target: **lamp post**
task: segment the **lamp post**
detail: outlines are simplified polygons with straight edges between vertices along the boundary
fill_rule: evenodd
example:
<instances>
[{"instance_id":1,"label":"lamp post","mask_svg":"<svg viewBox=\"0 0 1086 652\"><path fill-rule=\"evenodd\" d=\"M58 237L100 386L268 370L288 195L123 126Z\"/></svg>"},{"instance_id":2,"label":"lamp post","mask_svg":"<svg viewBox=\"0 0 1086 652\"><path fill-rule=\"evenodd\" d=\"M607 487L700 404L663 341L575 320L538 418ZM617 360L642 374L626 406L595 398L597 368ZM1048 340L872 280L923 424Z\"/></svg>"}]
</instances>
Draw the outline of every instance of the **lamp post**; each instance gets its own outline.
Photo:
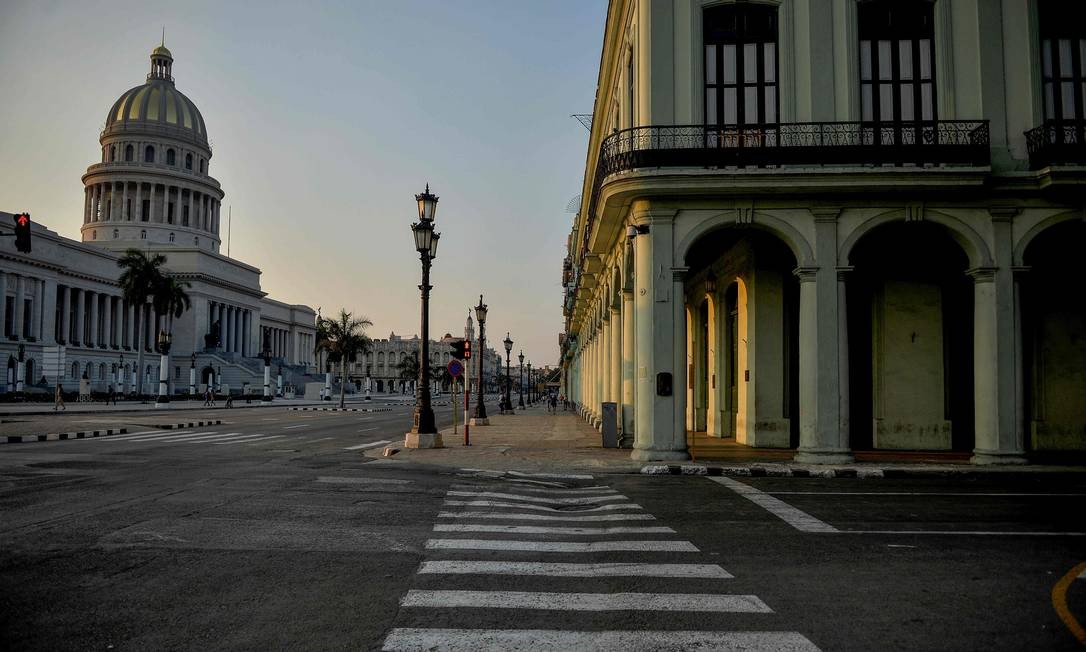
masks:
<instances>
[{"instance_id":1,"label":"lamp post","mask_svg":"<svg viewBox=\"0 0 1086 652\"><path fill-rule=\"evenodd\" d=\"M277 368L276 392L275 395L277 397L283 397L283 390L282 367L280 363Z\"/></svg>"},{"instance_id":2,"label":"lamp post","mask_svg":"<svg viewBox=\"0 0 1086 652\"><path fill-rule=\"evenodd\" d=\"M169 352L171 344L172 335L164 330L160 330L157 339L157 345L160 355L159 382L158 393L155 404L155 408L163 408L168 406L169 402L168 388L169 358Z\"/></svg>"},{"instance_id":3,"label":"lamp post","mask_svg":"<svg viewBox=\"0 0 1086 652\"><path fill-rule=\"evenodd\" d=\"M18 356L16 374L16 392L21 397L24 390L25 378L25 347L23 344L19 344L18 349Z\"/></svg>"},{"instance_id":4,"label":"lamp post","mask_svg":"<svg viewBox=\"0 0 1086 652\"><path fill-rule=\"evenodd\" d=\"M481 293L479 303L475 308L475 313L479 328L478 348L476 353L478 361L477 388L477 400L474 415L470 422L471 426L489 425L484 401L485 383L484 377L485 341L485 324L487 313L487 305L483 303L483 297Z\"/></svg>"},{"instance_id":5,"label":"lamp post","mask_svg":"<svg viewBox=\"0 0 1086 652\"><path fill-rule=\"evenodd\" d=\"M524 355L522 349L518 356L519 363L518 384L518 392L519 396L518 401L518 407L523 410L525 408L524 397Z\"/></svg>"},{"instance_id":6,"label":"lamp post","mask_svg":"<svg viewBox=\"0 0 1086 652\"><path fill-rule=\"evenodd\" d=\"M218 366L218 372L215 377L216 381L216 393L221 393L222 389L222 374L223 374L221 365Z\"/></svg>"},{"instance_id":7,"label":"lamp post","mask_svg":"<svg viewBox=\"0 0 1086 652\"><path fill-rule=\"evenodd\" d=\"M533 405L533 386L534 386L532 374L532 365L530 361L527 364L528 393L528 404L529 406Z\"/></svg>"},{"instance_id":8,"label":"lamp post","mask_svg":"<svg viewBox=\"0 0 1086 652\"><path fill-rule=\"evenodd\" d=\"M272 397L270 391L270 368L271 352L266 343L262 354L264 365L262 402L272 402Z\"/></svg>"},{"instance_id":9,"label":"lamp post","mask_svg":"<svg viewBox=\"0 0 1086 652\"><path fill-rule=\"evenodd\" d=\"M411 225L414 237L416 250L419 254L422 268L422 282L419 286L421 294L421 335L419 343L419 376L416 390L416 404L413 416L413 425L405 440L405 448L443 448L443 441L436 428L435 418L431 404L429 338L429 294L432 287L429 282L431 264L436 255L440 234L433 231L438 197L430 193L428 183L424 192L416 195L419 221Z\"/></svg>"},{"instance_id":10,"label":"lamp post","mask_svg":"<svg viewBox=\"0 0 1086 652\"><path fill-rule=\"evenodd\" d=\"M189 393L190 397L194 397L196 394L196 371L195 366L196 358L196 354L194 351L190 357L190 374Z\"/></svg>"},{"instance_id":11,"label":"lamp post","mask_svg":"<svg viewBox=\"0 0 1086 652\"><path fill-rule=\"evenodd\" d=\"M505 410L513 413L513 406L511 402L511 372L510 368L511 364L511 350L514 342L511 339L508 331L507 336L503 342L506 353L506 381L505 404Z\"/></svg>"},{"instance_id":12,"label":"lamp post","mask_svg":"<svg viewBox=\"0 0 1086 652\"><path fill-rule=\"evenodd\" d=\"M123 396L125 393L123 390L123 386L127 379L125 379L123 357L123 353L119 354L116 378L117 388L116 386L117 392Z\"/></svg>"}]
</instances>

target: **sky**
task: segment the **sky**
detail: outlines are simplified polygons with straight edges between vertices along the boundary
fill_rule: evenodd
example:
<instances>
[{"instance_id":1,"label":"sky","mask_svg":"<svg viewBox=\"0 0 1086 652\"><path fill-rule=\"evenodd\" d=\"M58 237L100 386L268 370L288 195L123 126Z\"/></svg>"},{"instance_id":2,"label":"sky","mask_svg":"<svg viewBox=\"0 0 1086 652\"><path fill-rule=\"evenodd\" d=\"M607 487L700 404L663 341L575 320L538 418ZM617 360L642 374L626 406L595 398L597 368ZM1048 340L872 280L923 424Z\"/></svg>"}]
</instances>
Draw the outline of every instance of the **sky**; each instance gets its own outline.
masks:
<instances>
[{"instance_id":1,"label":"sky","mask_svg":"<svg viewBox=\"0 0 1086 652\"><path fill-rule=\"evenodd\" d=\"M588 133L570 114L592 112L606 9L606 0L407 0L316 2L210 2L1 0L0 13L0 211L30 211L35 221L67 237L78 239L83 207L82 173L101 158L98 137L110 105L126 90L143 83L164 25L176 86L201 109L214 150L209 171L224 187L221 253L227 253L227 215L231 210L230 256L262 269L262 289L277 300L319 307L326 316L343 308L372 320L371 337L420 333L420 266L409 225L418 218L414 197L428 183L439 199L436 228L442 235L431 278L431 336L462 335L469 307L486 295L488 344L510 335L535 366L557 363L562 317L561 264L573 218L565 206L581 189Z\"/></svg>"}]
</instances>

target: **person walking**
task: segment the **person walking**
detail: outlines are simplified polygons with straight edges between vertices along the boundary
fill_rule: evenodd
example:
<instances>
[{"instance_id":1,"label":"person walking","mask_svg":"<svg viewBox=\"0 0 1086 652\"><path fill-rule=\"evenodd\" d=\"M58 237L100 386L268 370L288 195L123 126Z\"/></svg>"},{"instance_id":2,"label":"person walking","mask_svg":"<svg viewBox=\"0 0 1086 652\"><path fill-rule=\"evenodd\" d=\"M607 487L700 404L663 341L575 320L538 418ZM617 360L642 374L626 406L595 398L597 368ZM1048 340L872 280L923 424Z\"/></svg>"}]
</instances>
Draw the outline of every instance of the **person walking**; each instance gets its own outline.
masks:
<instances>
[{"instance_id":1,"label":"person walking","mask_svg":"<svg viewBox=\"0 0 1086 652\"><path fill-rule=\"evenodd\" d=\"M203 407L207 407L212 405L211 391L209 386L209 388L205 389L204 400Z\"/></svg>"},{"instance_id":2,"label":"person walking","mask_svg":"<svg viewBox=\"0 0 1086 652\"><path fill-rule=\"evenodd\" d=\"M57 411L58 409L66 411L66 407L63 396L63 392L61 384L58 382L56 386L55 392L55 396L54 411Z\"/></svg>"},{"instance_id":3,"label":"person walking","mask_svg":"<svg viewBox=\"0 0 1086 652\"><path fill-rule=\"evenodd\" d=\"M552 392L549 397L549 411L556 414L557 408L557 395Z\"/></svg>"},{"instance_id":4,"label":"person walking","mask_svg":"<svg viewBox=\"0 0 1086 652\"><path fill-rule=\"evenodd\" d=\"M116 396L113 385L109 383L108 387L106 399L106 406L109 406L111 399L114 405L117 404L116 400Z\"/></svg>"}]
</instances>

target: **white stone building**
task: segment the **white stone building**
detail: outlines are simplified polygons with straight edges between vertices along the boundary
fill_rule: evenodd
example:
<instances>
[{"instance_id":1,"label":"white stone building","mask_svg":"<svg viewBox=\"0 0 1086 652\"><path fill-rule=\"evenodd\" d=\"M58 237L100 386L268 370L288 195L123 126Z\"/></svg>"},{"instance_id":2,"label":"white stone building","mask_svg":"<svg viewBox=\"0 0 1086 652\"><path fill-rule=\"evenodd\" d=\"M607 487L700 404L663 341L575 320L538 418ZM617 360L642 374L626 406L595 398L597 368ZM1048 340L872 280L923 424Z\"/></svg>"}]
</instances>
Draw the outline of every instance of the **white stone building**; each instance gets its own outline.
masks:
<instances>
[{"instance_id":1,"label":"white stone building","mask_svg":"<svg viewBox=\"0 0 1086 652\"><path fill-rule=\"evenodd\" d=\"M204 120L196 106L173 85L171 53L163 45L153 50L146 82L127 91L110 107L100 137L102 160L90 166L83 178L85 196L82 242L65 238L41 225L50 218L33 212L33 253L18 253L11 238L0 239L0 285L6 299L0 302L0 351L7 357L9 390L17 383L19 347L23 349L26 385L44 387L59 382L68 390L76 390L85 372L92 391L105 391L110 384L127 392L157 393L159 357L153 350L163 320L143 306L143 381L137 391L135 306L126 304L117 285L117 259L130 247L167 256L166 272L191 284L192 308L174 323L171 356L171 394L189 391L190 367L196 366L198 387L212 380L237 392L248 382L258 393L262 385L263 363L259 358L266 336L276 368L282 367L286 382L301 381L314 362L315 314L308 306L288 304L268 298L260 286L260 269L220 254L220 204L224 194L219 182L210 175L211 149ZM0 228L10 232L14 221L10 213L0 213Z\"/></svg>"},{"instance_id":2,"label":"white stone building","mask_svg":"<svg viewBox=\"0 0 1086 652\"><path fill-rule=\"evenodd\" d=\"M368 355L359 357L357 361L349 365L348 377L363 389L366 378L370 378L372 391L384 393L411 393L414 384L401 378L398 366L406 357L418 355L420 340L417 334L409 338L397 335L393 331L388 338L372 340L373 346L372 350ZM439 365L447 365L452 357L451 342L456 339L450 334L446 334L438 341L431 340L429 348L432 367ZM497 355L493 348L487 347L487 354L484 363L484 370L488 383L492 383L497 371ZM473 378L476 374L478 360L473 358L471 362L471 374Z\"/></svg>"},{"instance_id":3,"label":"white stone building","mask_svg":"<svg viewBox=\"0 0 1086 652\"><path fill-rule=\"evenodd\" d=\"M793 448L799 461L839 463L864 450L932 450L971 453L974 463L1014 463L1049 452L1086 449L1086 303L1078 299L1076 258L1086 247L1082 194L1086 180L1086 6L1051 0L611 0L607 16L580 210L574 222L565 269L567 334L564 345L567 390L589 420L599 422L602 401L619 403L622 432L633 437L635 459L686 459L689 432L700 432L753 446Z\"/></svg>"}]
</instances>

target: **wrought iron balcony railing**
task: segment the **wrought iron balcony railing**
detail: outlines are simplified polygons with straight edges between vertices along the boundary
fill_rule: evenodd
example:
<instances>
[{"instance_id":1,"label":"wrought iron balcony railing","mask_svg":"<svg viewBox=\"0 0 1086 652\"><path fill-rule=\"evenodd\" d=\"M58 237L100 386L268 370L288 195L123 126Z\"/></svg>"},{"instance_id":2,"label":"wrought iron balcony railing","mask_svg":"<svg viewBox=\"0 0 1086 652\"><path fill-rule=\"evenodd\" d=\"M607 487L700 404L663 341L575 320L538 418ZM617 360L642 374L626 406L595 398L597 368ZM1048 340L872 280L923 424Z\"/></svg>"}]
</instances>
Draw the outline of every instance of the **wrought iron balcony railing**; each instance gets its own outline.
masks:
<instances>
[{"instance_id":1,"label":"wrought iron balcony railing","mask_svg":"<svg viewBox=\"0 0 1086 652\"><path fill-rule=\"evenodd\" d=\"M1025 132L1031 167L1035 169L1053 165L1086 165L1086 121L1058 121L1050 120L1037 127Z\"/></svg>"},{"instance_id":2,"label":"wrought iron balcony railing","mask_svg":"<svg viewBox=\"0 0 1086 652\"><path fill-rule=\"evenodd\" d=\"M602 144L589 205L588 226L584 233L584 246L591 234L599 191L605 178L612 174L638 168L697 167L712 168L782 168L792 166L817 167L896 166L967 166L984 167L990 165L989 124L987 120L966 121L919 121L884 123L842 122L785 123L743 126L697 125L639 127L618 131L605 138Z\"/></svg>"}]
</instances>

